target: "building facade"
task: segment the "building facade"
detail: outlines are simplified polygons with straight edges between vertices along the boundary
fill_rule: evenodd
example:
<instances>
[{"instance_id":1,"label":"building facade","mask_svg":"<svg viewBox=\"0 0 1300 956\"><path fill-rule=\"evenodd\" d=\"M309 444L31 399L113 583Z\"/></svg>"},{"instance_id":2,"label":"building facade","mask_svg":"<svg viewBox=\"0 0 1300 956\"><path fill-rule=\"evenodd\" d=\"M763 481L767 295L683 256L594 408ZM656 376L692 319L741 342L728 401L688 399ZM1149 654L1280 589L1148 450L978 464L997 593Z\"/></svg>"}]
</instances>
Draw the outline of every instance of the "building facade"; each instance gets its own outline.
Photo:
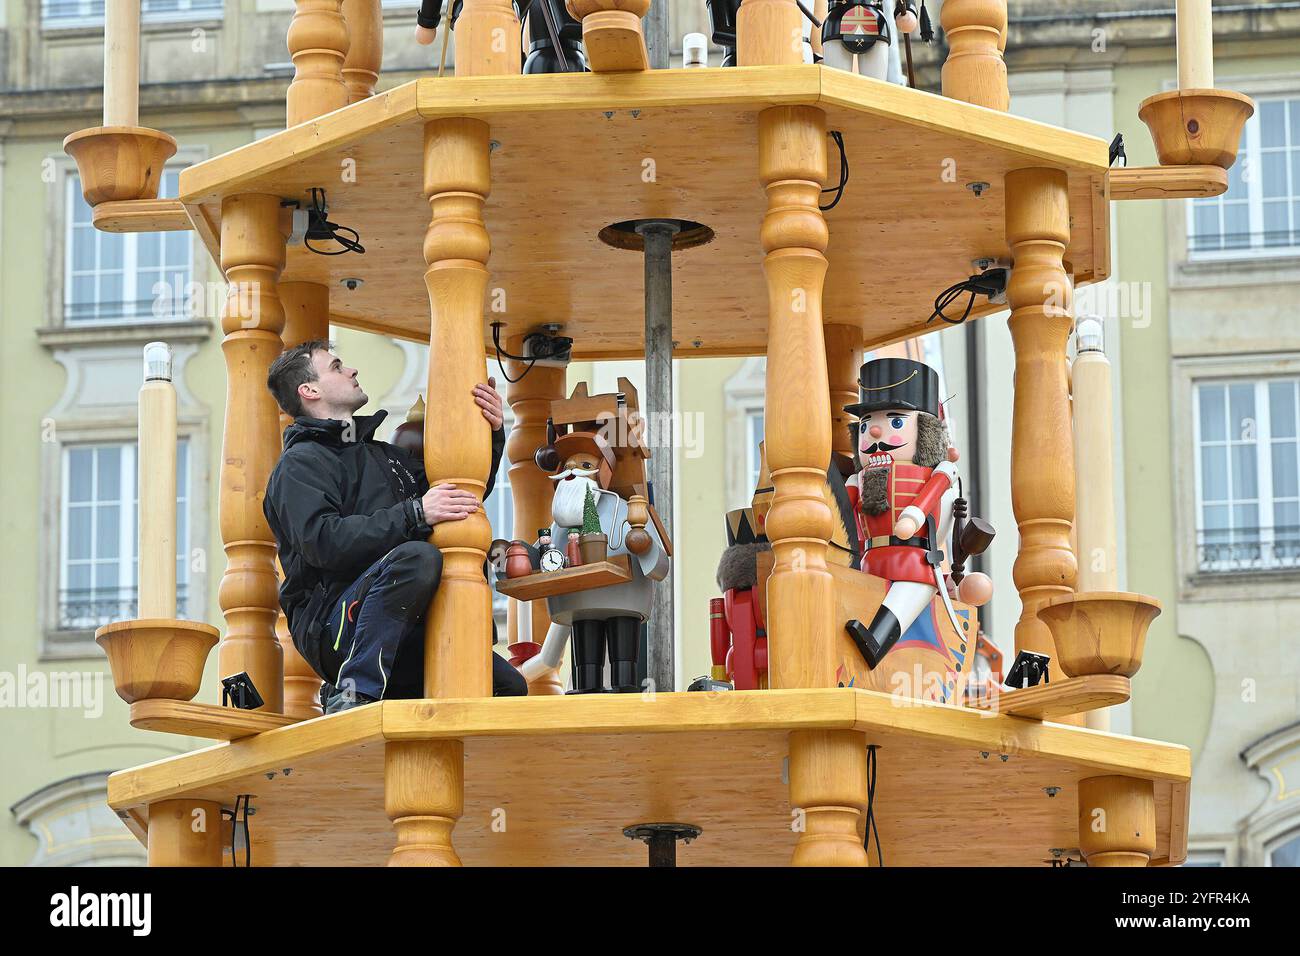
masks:
<instances>
[{"instance_id":1,"label":"building facade","mask_svg":"<svg viewBox=\"0 0 1300 956\"><path fill-rule=\"evenodd\" d=\"M132 730L92 635L96 625L135 613L134 451L141 345L157 338L173 344L179 405L178 572L184 616L220 624L216 590L224 565L216 509L226 373L216 323L226 289L194 233L107 235L94 230L61 138L100 121L103 5L95 0L10 0L0 10L0 398L7 459L0 475L3 523L11 624L0 633L0 742L1 864L106 864L143 860L143 852L103 804L105 775L203 743ZM1300 67L1294 54L1300 3L1216 15L1220 84L1256 96L1260 104L1227 196L1197 203L1128 203L1114 212L1113 280L1081 297L1082 308L1105 317L1115 392L1122 587L1158 596L1166 609L1153 627L1131 705L1110 716L1112 729L1187 743L1195 752L1192 847L1207 863L1292 863L1300 810L1300 663L1283 621L1300 581L1294 419L1285 415L1300 372L1300 332L1292 307L1300 262ZM164 176L164 195L175 194L179 169L282 128L290 66L284 40L291 0L145 0L142 46L141 123L173 133L181 147ZM1013 112L1106 138L1122 130L1134 165L1155 162L1136 104L1174 78L1172 11L1132 2L1013 2L1008 53ZM674 363L676 687L709 670L708 609L727 510L747 504L757 476L765 389L763 360L693 359ZM955 436L980 510L1001 532L984 562L997 588L984 627L1009 660L1019 604L1010 575L1017 541L1009 494L1012 352L1004 314L940 332L909 347L943 368ZM425 347L337 329L334 338L374 401L399 422L424 385ZM438 53L412 41L415 3L385 3L384 89L429 72ZM568 377L607 391L622 374L644 385L636 362L573 365ZM670 45L680 57L680 34L706 25L703 5L676 0L671 9ZM489 509L496 535L510 536L512 516L504 467ZM917 50L918 85L937 90L940 47ZM217 683L215 654L204 687Z\"/></svg>"}]
</instances>

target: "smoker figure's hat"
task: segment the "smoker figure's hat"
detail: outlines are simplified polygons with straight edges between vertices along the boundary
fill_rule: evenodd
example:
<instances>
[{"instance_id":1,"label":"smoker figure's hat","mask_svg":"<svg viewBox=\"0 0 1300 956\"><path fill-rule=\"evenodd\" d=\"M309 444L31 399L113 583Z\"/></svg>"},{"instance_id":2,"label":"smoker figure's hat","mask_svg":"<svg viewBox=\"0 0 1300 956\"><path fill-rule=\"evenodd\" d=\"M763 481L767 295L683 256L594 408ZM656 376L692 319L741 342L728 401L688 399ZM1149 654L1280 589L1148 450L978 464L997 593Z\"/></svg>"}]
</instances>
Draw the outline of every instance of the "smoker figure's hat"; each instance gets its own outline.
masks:
<instances>
[{"instance_id":1,"label":"smoker figure's hat","mask_svg":"<svg viewBox=\"0 0 1300 956\"><path fill-rule=\"evenodd\" d=\"M860 399L858 403L843 407L846 412L859 417L875 411L899 410L924 412L939 418L942 414L939 393L939 380L937 372L927 365L910 359L889 357L871 360L861 366L859 374Z\"/></svg>"},{"instance_id":2,"label":"smoker figure's hat","mask_svg":"<svg viewBox=\"0 0 1300 956\"><path fill-rule=\"evenodd\" d=\"M726 512L726 521L727 543L729 547L737 545L751 544L766 540L765 536L757 527L752 507L747 507Z\"/></svg>"},{"instance_id":3,"label":"smoker figure's hat","mask_svg":"<svg viewBox=\"0 0 1300 956\"><path fill-rule=\"evenodd\" d=\"M555 441L555 449L561 464L575 455L586 453L592 455L599 461L599 474L597 478L600 488L608 488L615 464L615 456L607 441L597 432L576 431L557 437Z\"/></svg>"}]
</instances>

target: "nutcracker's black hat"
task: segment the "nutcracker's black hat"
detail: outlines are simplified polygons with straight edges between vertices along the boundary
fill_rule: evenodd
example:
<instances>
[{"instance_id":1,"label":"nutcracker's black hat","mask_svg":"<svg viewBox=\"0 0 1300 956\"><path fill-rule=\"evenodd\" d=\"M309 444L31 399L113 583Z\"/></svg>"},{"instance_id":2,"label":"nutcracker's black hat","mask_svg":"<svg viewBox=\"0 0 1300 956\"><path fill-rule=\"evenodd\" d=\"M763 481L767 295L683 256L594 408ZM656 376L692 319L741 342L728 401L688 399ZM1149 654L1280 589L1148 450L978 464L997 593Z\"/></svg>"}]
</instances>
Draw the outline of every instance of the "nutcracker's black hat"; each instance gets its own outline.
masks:
<instances>
[{"instance_id":1,"label":"nutcracker's black hat","mask_svg":"<svg viewBox=\"0 0 1300 956\"><path fill-rule=\"evenodd\" d=\"M860 402L843 408L846 412L859 417L874 411L890 410L921 411L940 418L939 378L936 371L925 364L910 359L890 357L871 360L861 366L859 374Z\"/></svg>"}]
</instances>

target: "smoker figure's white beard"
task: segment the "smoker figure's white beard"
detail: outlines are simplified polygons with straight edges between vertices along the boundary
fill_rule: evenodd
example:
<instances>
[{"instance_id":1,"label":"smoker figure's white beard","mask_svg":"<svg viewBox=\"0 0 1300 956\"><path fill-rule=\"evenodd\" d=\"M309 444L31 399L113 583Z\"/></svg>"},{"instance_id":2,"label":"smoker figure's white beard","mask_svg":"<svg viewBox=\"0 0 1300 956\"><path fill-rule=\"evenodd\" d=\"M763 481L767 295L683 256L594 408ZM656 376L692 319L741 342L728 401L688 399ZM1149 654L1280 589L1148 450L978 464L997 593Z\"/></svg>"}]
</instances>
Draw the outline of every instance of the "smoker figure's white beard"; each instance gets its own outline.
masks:
<instances>
[{"instance_id":1,"label":"smoker figure's white beard","mask_svg":"<svg viewBox=\"0 0 1300 956\"><path fill-rule=\"evenodd\" d=\"M587 489L591 490L592 496L598 500L599 484L593 479L576 473L570 478L558 478L553 499L552 513L555 524L562 528L572 528L581 527Z\"/></svg>"}]
</instances>

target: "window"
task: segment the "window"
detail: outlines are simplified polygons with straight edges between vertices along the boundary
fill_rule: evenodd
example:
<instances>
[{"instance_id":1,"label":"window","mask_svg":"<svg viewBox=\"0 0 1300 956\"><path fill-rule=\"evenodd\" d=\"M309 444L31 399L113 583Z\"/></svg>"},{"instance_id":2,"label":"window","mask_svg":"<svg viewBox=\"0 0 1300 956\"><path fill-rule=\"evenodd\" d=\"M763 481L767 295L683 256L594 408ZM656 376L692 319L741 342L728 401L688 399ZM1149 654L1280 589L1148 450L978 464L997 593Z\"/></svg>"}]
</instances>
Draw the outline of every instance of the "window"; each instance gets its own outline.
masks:
<instances>
[{"instance_id":1,"label":"window","mask_svg":"<svg viewBox=\"0 0 1300 956\"><path fill-rule=\"evenodd\" d=\"M1212 257L1266 253L1281 254L1300 254L1300 97L1282 98L1259 98L1258 109L1243 129L1238 159L1229 174L1228 192L1216 197L1190 200L1188 249L1191 256Z\"/></svg>"},{"instance_id":2,"label":"window","mask_svg":"<svg viewBox=\"0 0 1300 956\"><path fill-rule=\"evenodd\" d=\"M136 444L132 443L70 445L64 449L64 457L58 605L59 629L91 629L116 620L137 616L138 552ZM188 442L181 440L177 449L177 615L184 619L188 576Z\"/></svg>"},{"instance_id":3,"label":"window","mask_svg":"<svg viewBox=\"0 0 1300 956\"><path fill-rule=\"evenodd\" d=\"M761 407L756 410L751 410L746 413L747 441L747 453L746 464L747 486L752 490L757 488L761 469L761 452L759 446L764 439L765 410Z\"/></svg>"},{"instance_id":4,"label":"window","mask_svg":"<svg viewBox=\"0 0 1300 956\"><path fill-rule=\"evenodd\" d=\"M71 173L67 178L67 233L63 313L65 325L81 325L181 319L192 268L192 240L189 231L120 234L101 232L93 227L91 209L83 198L79 176ZM173 198L178 194L180 167L165 169L159 196Z\"/></svg>"},{"instance_id":5,"label":"window","mask_svg":"<svg viewBox=\"0 0 1300 956\"><path fill-rule=\"evenodd\" d=\"M105 0L41 0L41 25L50 27L98 26L103 24L105 12ZM222 17L224 0L141 0L141 22L161 22L191 19L211 19Z\"/></svg>"},{"instance_id":6,"label":"window","mask_svg":"<svg viewBox=\"0 0 1300 956\"><path fill-rule=\"evenodd\" d=\"M1300 378L1273 378L1196 383L1194 390L1195 466L1197 505L1197 548L1199 569L1204 572L1262 571L1300 568L1300 461L1297 450L1297 427Z\"/></svg>"},{"instance_id":7,"label":"window","mask_svg":"<svg viewBox=\"0 0 1300 956\"><path fill-rule=\"evenodd\" d=\"M1300 867L1300 833L1292 833L1283 839L1269 850L1269 865L1276 867Z\"/></svg>"}]
</instances>

